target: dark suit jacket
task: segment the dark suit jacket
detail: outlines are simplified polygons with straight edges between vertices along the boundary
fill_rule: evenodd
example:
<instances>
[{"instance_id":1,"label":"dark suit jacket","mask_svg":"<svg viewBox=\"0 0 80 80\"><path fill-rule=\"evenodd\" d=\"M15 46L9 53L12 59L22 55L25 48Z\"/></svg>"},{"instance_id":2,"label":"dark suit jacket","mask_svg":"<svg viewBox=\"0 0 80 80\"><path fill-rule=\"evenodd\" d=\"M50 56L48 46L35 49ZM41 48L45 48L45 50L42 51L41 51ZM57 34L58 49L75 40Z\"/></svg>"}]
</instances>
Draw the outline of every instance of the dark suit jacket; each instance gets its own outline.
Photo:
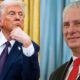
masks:
<instances>
[{"instance_id":1,"label":"dark suit jacket","mask_svg":"<svg viewBox=\"0 0 80 80\"><path fill-rule=\"evenodd\" d=\"M28 57L23 54L22 45L21 43L17 42L15 42L14 46L12 48L12 50L11 50L5 65L4 66L3 71L0 77L0 80L38 80L40 73L38 60L38 56L37 52L39 51L39 46L33 42L33 45L35 49L35 51L34 55L33 55L30 57ZM21 49L19 49L20 46Z\"/></svg>"},{"instance_id":2,"label":"dark suit jacket","mask_svg":"<svg viewBox=\"0 0 80 80\"><path fill-rule=\"evenodd\" d=\"M71 57L70 61L62 65L62 66L52 73L49 80L64 80L66 76L66 74L71 63L72 63L72 59Z\"/></svg>"}]
</instances>

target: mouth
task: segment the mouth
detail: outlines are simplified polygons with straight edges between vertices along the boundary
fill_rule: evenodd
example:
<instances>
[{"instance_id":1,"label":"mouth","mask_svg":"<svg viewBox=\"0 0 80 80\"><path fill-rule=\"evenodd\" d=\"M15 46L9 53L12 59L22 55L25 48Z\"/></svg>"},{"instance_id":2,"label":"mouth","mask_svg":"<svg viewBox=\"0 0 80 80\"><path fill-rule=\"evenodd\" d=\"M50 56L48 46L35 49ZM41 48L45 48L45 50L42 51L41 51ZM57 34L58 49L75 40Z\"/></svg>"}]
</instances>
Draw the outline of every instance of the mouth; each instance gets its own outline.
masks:
<instances>
[{"instance_id":1,"label":"mouth","mask_svg":"<svg viewBox=\"0 0 80 80\"><path fill-rule=\"evenodd\" d=\"M20 23L17 23L13 25L16 27L21 27Z\"/></svg>"},{"instance_id":2,"label":"mouth","mask_svg":"<svg viewBox=\"0 0 80 80\"><path fill-rule=\"evenodd\" d=\"M79 39L80 37L69 37L68 39L69 41L73 41Z\"/></svg>"},{"instance_id":3,"label":"mouth","mask_svg":"<svg viewBox=\"0 0 80 80\"><path fill-rule=\"evenodd\" d=\"M20 24L18 23L15 24L16 26L20 26Z\"/></svg>"}]
</instances>

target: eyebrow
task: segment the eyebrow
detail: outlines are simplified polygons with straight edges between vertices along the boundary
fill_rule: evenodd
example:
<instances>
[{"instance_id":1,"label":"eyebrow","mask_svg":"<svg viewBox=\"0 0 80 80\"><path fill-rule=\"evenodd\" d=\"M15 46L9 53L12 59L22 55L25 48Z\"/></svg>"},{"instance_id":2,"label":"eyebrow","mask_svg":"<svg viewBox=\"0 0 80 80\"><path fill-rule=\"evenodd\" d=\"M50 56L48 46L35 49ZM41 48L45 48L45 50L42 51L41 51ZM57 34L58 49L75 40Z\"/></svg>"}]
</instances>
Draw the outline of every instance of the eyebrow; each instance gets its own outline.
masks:
<instances>
[{"instance_id":1,"label":"eyebrow","mask_svg":"<svg viewBox=\"0 0 80 80\"><path fill-rule=\"evenodd\" d=\"M63 21L63 23L74 22L80 22L80 18L79 20L67 21Z\"/></svg>"},{"instance_id":2,"label":"eyebrow","mask_svg":"<svg viewBox=\"0 0 80 80\"><path fill-rule=\"evenodd\" d=\"M75 20L71 22L76 22L74 23L79 22L80 22L80 20Z\"/></svg>"},{"instance_id":3,"label":"eyebrow","mask_svg":"<svg viewBox=\"0 0 80 80\"><path fill-rule=\"evenodd\" d=\"M12 11L16 11L12 9L10 10L8 10L8 12ZM23 12L23 10L18 10L19 12Z\"/></svg>"}]
</instances>

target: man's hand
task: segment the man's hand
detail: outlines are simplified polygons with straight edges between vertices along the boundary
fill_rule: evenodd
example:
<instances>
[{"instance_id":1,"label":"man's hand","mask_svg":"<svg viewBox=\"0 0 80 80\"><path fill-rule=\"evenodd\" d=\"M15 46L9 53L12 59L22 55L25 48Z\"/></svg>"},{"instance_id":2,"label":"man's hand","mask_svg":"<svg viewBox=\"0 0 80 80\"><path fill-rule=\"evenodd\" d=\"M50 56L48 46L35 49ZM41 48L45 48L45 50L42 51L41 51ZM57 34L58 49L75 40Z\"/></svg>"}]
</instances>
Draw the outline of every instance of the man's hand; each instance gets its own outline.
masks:
<instances>
[{"instance_id":1,"label":"man's hand","mask_svg":"<svg viewBox=\"0 0 80 80\"><path fill-rule=\"evenodd\" d=\"M32 42L29 36L23 31L22 30L21 28L18 28L14 29L12 32L11 30L10 38L13 40L20 41L18 42L22 43L25 48L29 47L32 43Z\"/></svg>"}]
</instances>

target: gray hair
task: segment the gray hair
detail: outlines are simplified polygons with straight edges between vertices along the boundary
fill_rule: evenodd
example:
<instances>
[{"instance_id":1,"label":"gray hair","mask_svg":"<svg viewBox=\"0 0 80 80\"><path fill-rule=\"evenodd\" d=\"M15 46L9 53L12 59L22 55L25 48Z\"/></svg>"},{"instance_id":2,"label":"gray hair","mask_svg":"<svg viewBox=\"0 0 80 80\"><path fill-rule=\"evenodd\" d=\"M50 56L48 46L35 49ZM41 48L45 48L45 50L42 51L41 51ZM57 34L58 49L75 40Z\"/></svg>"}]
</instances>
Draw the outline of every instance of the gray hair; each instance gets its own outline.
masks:
<instances>
[{"instance_id":1,"label":"gray hair","mask_svg":"<svg viewBox=\"0 0 80 80\"><path fill-rule=\"evenodd\" d=\"M0 5L1 10L0 8L0 10L1 16L4 12L5 7L6 9L6 6L13 5L20 5L24 13L25 13L24 10L25 12L25 8L26 4L23 2L19 0L6 0L2 1L2 3Z\"/></svg>"},{"instance_id":2,"label":"gray hair","mask_svg":"<svg viewBox=\"0 0 80 80\"><path fill-rule=\"evenodd\" d=\"M67 11L71 8L80 8L80 1L73 1L75 2L71 2L68 6L66 6L63 12L63 18L64 20L64 16L65 16Z\"/></svg>"}]
</instances>

